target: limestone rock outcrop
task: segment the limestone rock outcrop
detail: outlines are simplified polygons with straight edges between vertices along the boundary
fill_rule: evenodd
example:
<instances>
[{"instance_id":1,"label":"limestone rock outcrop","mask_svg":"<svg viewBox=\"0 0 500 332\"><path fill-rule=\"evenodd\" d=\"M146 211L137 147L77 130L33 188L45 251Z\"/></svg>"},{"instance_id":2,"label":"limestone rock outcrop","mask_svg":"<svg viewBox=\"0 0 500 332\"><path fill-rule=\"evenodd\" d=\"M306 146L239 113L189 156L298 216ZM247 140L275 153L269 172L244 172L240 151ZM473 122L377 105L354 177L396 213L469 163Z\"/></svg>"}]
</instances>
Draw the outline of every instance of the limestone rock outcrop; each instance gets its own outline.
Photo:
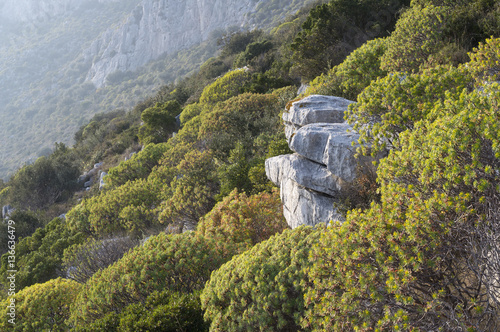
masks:
<instances>
[{"instance_id":1,"label":"limestone rock outcrop","mask_svg":"<svg viewBox=\"0 0 500 332\"><path fill-rule=\"evenodd\" d=\"M87 3L91 2L91 0L5 0L0 3L0 19L18 23L34 23L43 21L59 15L65 15L68 11L72 11ZM116 2L120 0L98 0L99 3L112 2Z\"/></svg>"},{"instance_id":2,"label":"limestone rock outcrop","mask_svg":"<svg viewBox=\"0 0 500 332\"><path fill-rule=\"evenodd\" d=\"M283 120L285 124L285 132L286 136L289 141L297 131L299 129L304 126L309 124L326 123L344 123L344 113L347 109L348 105L355 102L343 98L337 97L317 95L312 95L293 103L289 110L283 114Z\"/></svg>"},{"instance_id":3,"label":"limestone rock outcrop","mask_svg":"<svg viewBox=\"0 0 500 332\"><path fill-rule=\"evenodd\" d=\"M319 223L327 223L333 220L342 221L342 215L336 211L335 204L338 200L344 186L356 179L359 170L371 166L371 157L355 158L356 147L359 135L355 133L350 125L344 122L344 113L352 102L343 98L317 95L312 95L293 103L288 112L283 115L289 147L296 153L289 155L278 156L266 160L266 173L268 178L279 187L285 217L290 227L294 228L303 225L315 225Z\"/></svg>"},{"instance_id":4,"label":"limestone rock outcrop","mask_svg":"<svg viewBox=\"0 0 500 332\"><path fill-rule=\"evenodd\" d=\"M85 51L85 58L93 61L92 69L88 73L87 80L91 80L97 88L104 85L107 76L114 72L132 71L161 56L171 54L199 43L206 40L216 31L223 32L230 28L252 28L255 23L254 15L263 9L271 0L142 0L129 17L122 25L107 31ZM294 5L294 1L285 1L281 3L284 16Z\"/></svg>"}]
</instances>

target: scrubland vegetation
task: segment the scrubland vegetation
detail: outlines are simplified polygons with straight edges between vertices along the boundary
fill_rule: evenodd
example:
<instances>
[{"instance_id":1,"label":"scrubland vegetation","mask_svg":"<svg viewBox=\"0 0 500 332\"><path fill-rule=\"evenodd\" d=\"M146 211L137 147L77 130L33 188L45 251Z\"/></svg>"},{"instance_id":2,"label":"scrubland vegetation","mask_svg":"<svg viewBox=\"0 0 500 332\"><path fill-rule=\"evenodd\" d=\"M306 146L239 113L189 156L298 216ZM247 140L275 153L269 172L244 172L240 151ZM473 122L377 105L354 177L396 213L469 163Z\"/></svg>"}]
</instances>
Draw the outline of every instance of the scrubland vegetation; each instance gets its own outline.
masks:
<instances>
[{"instance_id":1,"label":"scrubland vegetation","mask_svg":"<svg viewBox=\"0 0 500 332\"><path fill-rule=\"evenodd\" d=\"M16 330L23 331L406 331L494 331L500 328L500 268L498 263L500 226L500 93L498 81L500 73L500 2L487 0L331 1L301 13L270 31L237 32L220 40L220 56L208 60L197 73L162 89L127 112L119 111L98 115L76 133L74 147L58 145L55 152L18 171L10 181L1 184L0 202L14 205L19 240L16 244ZM289 101L296 99L299 82L311 82L305 94L325 94L354 99L345 118L361 134L359 154L383 152L388 156L378 162L376 181L365 177L351 187L344 201L345 222L328 226L289 229L282 215L278 192L265 177L264 159L289 152L279 114ZM79 192L78 172L99 160L110 168L105 188ZM8 313L8 253L1 258L2 296L0 330L11 331ZM65 219L52 218L68 208ZM137 150L128 161L122 159Z\"/></svg>"}]
</instances>

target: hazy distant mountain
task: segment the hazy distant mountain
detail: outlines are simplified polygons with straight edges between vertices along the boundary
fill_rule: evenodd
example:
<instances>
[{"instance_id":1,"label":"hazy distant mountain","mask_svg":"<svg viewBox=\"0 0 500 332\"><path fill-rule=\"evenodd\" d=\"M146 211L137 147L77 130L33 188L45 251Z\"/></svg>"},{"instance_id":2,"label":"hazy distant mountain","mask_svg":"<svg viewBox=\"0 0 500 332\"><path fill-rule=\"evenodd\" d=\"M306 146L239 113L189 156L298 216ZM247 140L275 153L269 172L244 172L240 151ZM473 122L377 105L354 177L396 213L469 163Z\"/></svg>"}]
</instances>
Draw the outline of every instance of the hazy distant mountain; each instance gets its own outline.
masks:
<instances>
[{"instance_id":1,"label":"hazy distant mountain","mask_svg":"<svg viewBox=\"0 0 500 332\"><path fill-rule=\"evenodd\" d=\"M220 36L229 29L244 29L269 26L312 1L284 0L42 0L5 0L0 5L0 143L0 178L4 178L25 162L48 152L56 142L71 143L75 131L95 113L118 108L127 108L152 93L160 86L195 69L216 51L215 42L200 43ZM192 52L183 51L193 47Z\"/></svg>"}]
</instances>

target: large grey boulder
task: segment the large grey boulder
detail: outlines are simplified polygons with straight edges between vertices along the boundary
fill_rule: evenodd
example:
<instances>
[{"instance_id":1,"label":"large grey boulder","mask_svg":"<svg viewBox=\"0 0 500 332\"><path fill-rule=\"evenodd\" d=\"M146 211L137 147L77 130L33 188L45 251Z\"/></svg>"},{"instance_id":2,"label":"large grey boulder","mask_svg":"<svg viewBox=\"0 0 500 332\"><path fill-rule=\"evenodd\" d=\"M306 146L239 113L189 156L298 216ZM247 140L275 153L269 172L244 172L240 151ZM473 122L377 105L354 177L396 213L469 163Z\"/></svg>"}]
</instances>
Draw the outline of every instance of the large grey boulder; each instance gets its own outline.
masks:
<instances>
[{"instance_id":1,"label":"large grey boulder","mask_svg":"<svg viewBox=\"0 0 500 332\"><path fill-rule=\"evenodd\" d=\"M329 171L324 166L307 159L297 154L291 154L289 155L283 155L267 159L265 165L267 177L277 186L281 186L282 182L288 179L292 180L301 186L320 193L328 195L333 197L337 196L341 188L339 179Z\"/></svg>"},{"instance_id":2,"label":"large grey boulder","mask_svg":"<svg viewBox=\"0 0 500 332\"><path fill-rule=\"evenodd\" d=\"M289 226L293 228L303 225L315 225L321 223L328 223L333 220L343 220L341 215L334 208L335 200L335 196L339 194L340 186L337 178L333 175L323 166L300 156L296 154L289 154L266 159L266 174L268 178L280 188L280 195L283 206L283 212Z\"/></svg>"},{"instance_id":3,"label":"large grey boulder","mask_svg":"<svg viewBox=\"0 0 500 332\"><path fill-rule=\"evenodd\" d=\"M359 163L365 163L369 161L364 158L359 160L354 157L356 152L356 147L359 135L352 131L352 127L345 123L332 123L334 124L318 123L304 126L300 128L292 138L289 145L293 151L308 159L326 166L330 172L344 181L349 182L354 180L356 176L356 170Z\"/></svg>"},{"instance_id":4,"label":"large grey boulder","mask_svg":"<svg viewBox=\"0 0 500 332\"><path fill-rule=\"evenodd\" d=\"M334 207L336 200L332 197L310 190L299 185L292 180L288 179L282 183L280 196L283 204L283 212L288 224L292 229L302 225L306 225L313 226L322 223L328 223L332 221L343 221L342 215L338 213Z\"/></svg>"},{"instance_id":5,"label":"large grey boulder","mask_svg":"<svg viewBox=\"0 0 500 332\"><path fill-rule=\"evenodd\" d=\"M355 102L339 97L316 95L311 95L293 103L288 112L283 112L283 118L285 125L285 132L286 136L289 141L296 132L299 129L303 126L316 123L344 123L344 114L350 104Z\"/></svg>"},{"instance_id":6,"label":"large grey boulder","mask_svg":"<svg viewBox=\"0 0 500 332\"><path fill-rule=\"evenodd\" d=\"M280 196L283 206L283 213L288 224L292 229L302 225L306 225L313 226L322 223L328 223L332 221L343 221L342 215L338 213L334 206L336 201L335 198L301 186L290 178L284 178L280 186Z\"/></svg>"},{"instance_id":7,"label":"large grey boulder","mask_svg":"<svg viewBox=\"0 0 500 332\"><path fill-rule=\"evenodd\" d=\"M372 158L365 157L355 158L359 135L353 131L351 126L344 122L344 114L348 106L354 102L342 98L326 96L312 95L294 103L283 116L288 143L294 154L274 157L266 160L266 175L274 183L279 186L284 215L290 227L294 228L303 225L313 225L343 220L342 215L336 210L335 205L342 195L342 190L351 182L355 180L359 172L364 172L371 164Z\"/></svg>"}]
</instances>

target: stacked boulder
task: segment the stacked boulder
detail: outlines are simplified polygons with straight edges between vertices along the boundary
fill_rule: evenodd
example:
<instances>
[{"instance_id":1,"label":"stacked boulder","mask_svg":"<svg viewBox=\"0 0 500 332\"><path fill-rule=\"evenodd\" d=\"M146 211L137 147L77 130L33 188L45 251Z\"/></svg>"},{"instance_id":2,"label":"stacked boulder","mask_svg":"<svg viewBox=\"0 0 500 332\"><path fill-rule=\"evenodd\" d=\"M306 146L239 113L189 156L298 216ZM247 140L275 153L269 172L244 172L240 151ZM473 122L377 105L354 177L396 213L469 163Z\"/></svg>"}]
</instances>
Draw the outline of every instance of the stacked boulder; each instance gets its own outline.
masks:
<instances>
[{"instance_id":1,"label":"stacked boulder","mask_svg":"<svg viewBox=\"0 0 500 332\"><path fill-rule=\"evenodd\" d=\"M334 207L339 198L342 188L356 179L358 170L371 165L371 159L364 157L355 159L356 147L359 135L352 131L352 127L344 121L344 113L352 102L343 98L328 96L312 95L293 103L288 111L284 113L285 132L290 149L294 151L294 154L277 156L266 160L266 173L268 178L279 187L283 208L284 215L290 227L294 228L303 225L315 225L321 223L328 223L333 220L342 221L343 217Z\"/></svg>"}]
</instances>

